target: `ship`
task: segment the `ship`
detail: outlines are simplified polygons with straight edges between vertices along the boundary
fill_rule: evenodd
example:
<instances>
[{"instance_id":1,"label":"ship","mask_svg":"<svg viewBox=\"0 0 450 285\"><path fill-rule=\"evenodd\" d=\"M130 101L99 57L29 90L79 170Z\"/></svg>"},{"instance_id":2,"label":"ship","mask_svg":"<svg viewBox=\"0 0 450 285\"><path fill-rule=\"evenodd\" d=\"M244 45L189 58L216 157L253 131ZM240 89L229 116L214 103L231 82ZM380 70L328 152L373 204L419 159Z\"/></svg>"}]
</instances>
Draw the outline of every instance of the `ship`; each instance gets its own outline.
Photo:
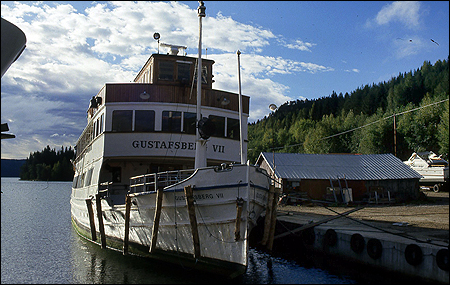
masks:
<instances>
[{"instance_id":1,"label":"ship","mask_svg":"<svg viewBox=\"0 0 450 285\"><path fill-rule=\"evenodd\" d=\"M154 39L158 41L158 53L152 54L131 83L107 83L90 100L87 112L87 124L76 143L75 156L72 162L75 171L70 202L72 224L78 234L104 248L172 263L185 268L191 268L233 278L245 273L248 262L250 233L270 203L268 194L273 192L273 182L265 170L246 161L247 136L250 97L241 94L239 85L239 94L212 89L214 60L201 58L201 21L205 14L205 5L199 0L198 14L200 27L198 57L188 57L185 52L187 47L161 43L159 33L154 33ZM159 46L168 48L167 54L159 53Z\"/></svg>"}]
</instances>

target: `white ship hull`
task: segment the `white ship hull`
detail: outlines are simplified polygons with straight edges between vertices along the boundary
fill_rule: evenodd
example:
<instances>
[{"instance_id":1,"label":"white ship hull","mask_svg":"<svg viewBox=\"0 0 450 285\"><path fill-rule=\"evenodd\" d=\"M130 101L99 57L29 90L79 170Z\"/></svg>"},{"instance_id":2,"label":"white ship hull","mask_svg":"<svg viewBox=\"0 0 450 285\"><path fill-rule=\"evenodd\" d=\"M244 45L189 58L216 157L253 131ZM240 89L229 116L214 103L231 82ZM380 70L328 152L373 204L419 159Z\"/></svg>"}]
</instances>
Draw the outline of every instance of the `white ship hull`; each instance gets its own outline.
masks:
<instances>
[{"instance_id":1,"label":"white ship hull","mask_svg":"<svg viewBox=\"0 0 450 285\"><path fill-rule=\"evenodd\" d=\"M86 238L100 244L103 248L110 247L121 251L171 262L182 266L213 272L232 278L243 273L247 267L250 232L267 205L271 209L274 200L268 201L270 180L265 170L246 164L248 135L247 128L250 101L248 96L212 89L214 60L201 58L201 35L200 31L198 59L177 54L175 51L187 47L166 45L172 48L170 54L152 54L132 83L108 83L91 99L87 114L87 125L77 142L75 158L73 162L75 172L72 190L71 205L72 222L77 232ZM199 19L205 16L203 2L199 1ZM264 244L268 233L275 227L265 224ZM195 84L197 95L193 97ZM197 74L201 76L201 80L197 80Z\"/></svg>"},{"instance_id":2,"label":"white ship hull","mask_svg":"<svg viewBox=\"0 0 450 285\"><path fill-rule=\"evenodd\" d=\"M268 191L268 176L256 167L245 165L236 165L229 168L219 170L213 167L199 169L186 179L164 188L155 248L151 249L155 217L157 209L157 191L146 191L140 192L143 188L136 187L137 193L130 193L132 204L129 219L129 252L135 254L159 259L227 276L231 278L244 273L247 266L248 238L251 230L264 210L267 203ZM123 250L125 233L125 205L111 206L111 200L116 198L112 195L101 198L101 208L106 241L109 247ZM84 196L80 193L72 196L72 220L78 232L87 238L92 239L90 222L86 199L92 200L97 242L101 240L100 228L95 199L101 196L89 197L87 189L80 188L76 191L85 191ZM198 235L199 255L196 255L193 237L193 230L190 219L184 189L188 185L192 186ZM238 214L237 200L242 201L242 213Z\"/></svg>"}]
</instances>

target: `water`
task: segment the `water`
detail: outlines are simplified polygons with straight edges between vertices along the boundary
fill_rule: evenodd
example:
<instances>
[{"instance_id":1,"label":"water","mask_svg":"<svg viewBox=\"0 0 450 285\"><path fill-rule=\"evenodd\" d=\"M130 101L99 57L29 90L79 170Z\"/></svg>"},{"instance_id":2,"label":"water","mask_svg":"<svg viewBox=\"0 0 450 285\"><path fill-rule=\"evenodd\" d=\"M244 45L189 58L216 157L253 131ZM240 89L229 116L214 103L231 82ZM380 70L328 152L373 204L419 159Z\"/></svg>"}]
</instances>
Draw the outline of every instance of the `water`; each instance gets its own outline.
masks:
<instances>
[{"instance_id":1,"label":"water","mask_svg":"<svg viewBox=\"0 0 450 285\"><path fill-rule=\"evenodd\" d=\"M70 217L70 204L71 182L43 182L21 181L17 178L1 178L1 283L61 283L68 284L91 283L99 284L170 283L195 284L239 283L246 284L284 284L288 283L315 284L353 284L358 282L354 279L314 267L303 267L295 262L273 257L265 253L252 249L249 258L249 266L247 272L233 281L225 280L221 277L185 269L181 266L164 263L133 256L123 256L121 252L102 249L78 236L72 227Z\"/></svg>"}]
</instances>

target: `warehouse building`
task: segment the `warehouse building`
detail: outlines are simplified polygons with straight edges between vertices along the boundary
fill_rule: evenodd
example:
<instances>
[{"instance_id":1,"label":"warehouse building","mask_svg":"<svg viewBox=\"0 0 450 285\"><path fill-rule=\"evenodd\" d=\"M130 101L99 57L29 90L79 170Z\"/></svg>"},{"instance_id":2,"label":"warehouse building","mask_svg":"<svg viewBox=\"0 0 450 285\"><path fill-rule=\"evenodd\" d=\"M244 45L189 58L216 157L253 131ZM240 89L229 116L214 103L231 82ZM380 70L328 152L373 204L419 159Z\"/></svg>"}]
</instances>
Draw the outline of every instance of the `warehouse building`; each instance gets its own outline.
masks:
<instances>
[{"instance_id":1,"label":"warehouse building","mask_svg":"<svg viewBox=\"0 0 450 285\"><path fill-rule=\"evenodd\" d=\"M324 200L333 202L367 202L371 203L400 202L418 198L420 193L419 184L420 174L413 170L392 154L372 154L368 155L346 154L311 154L262 152L256 163L266 170L282 186L283 192L291 197L301 197L316 200Z\"/></svg>"}]
</instances>

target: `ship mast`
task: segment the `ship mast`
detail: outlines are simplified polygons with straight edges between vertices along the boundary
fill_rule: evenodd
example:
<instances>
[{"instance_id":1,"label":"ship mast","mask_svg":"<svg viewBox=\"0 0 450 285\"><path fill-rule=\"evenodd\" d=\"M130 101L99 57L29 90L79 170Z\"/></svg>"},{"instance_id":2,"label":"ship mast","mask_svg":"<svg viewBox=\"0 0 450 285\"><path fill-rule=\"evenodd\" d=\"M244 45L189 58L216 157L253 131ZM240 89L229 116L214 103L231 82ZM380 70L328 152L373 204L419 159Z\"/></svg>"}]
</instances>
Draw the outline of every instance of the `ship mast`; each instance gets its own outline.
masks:
<instances>
[{"instance_id":1,"label":"ship mast","mask_svg":"<svg viewBox=\"0 0 450 285\"><path fill-rule=\"evenodd\" d=\"M198 11L199 23L199 33L198 56L197 79L197 124L201 119L201 95L202 73L202 57L201 59L202 46L201 42L202 38L202 17L205 17L205 12L206 8L203 1L198 1L199 3ZM198 124L196 130L196 143L195 164L195 168L207 167L206 154L206 140L202 139L200 135Z\"/></svg>"}]
</instances>

